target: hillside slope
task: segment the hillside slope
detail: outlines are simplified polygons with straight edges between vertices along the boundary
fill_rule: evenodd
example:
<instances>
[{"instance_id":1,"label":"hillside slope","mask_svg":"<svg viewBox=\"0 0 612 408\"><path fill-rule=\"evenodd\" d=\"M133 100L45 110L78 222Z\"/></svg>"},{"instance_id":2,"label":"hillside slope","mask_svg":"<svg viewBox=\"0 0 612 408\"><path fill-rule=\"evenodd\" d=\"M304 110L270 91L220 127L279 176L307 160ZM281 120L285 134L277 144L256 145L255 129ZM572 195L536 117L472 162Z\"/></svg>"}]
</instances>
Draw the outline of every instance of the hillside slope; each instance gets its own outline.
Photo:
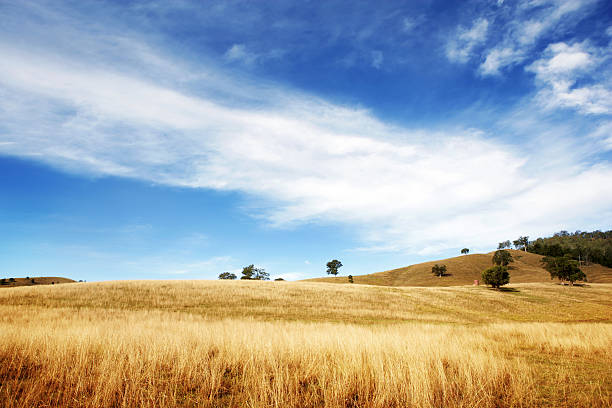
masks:
<instances>
[{"instance_id":1,"label":"hillside slope","mask_svg":"<svg viewBox=\"0 0 612 408\"><path fill-rule=\"evenodd\" d=\"M493 252L486 254L474 254L416 264L410 266L366 275L354 276L354 283L385 286L446 286L469 285L473 284L474 280L480 280L482 271L491 266L491 260ZM527 252L515 250L510 250L515 260L510 266L511 283L550 282L550 275L541 265L540 261L543 256ZM612 283L612 269L596 264L581 267L587 276L589 282L598 283ZM308 279L308 281L338 283L347 283L347 276ZM447 266L447 276L437 277L430 272L434 264L443 264Z\"/></svg>"},{"instance_id":2,"label":"hillside slope","mask_svg":"<svg viewBox=\"0 0 612 408\"><path fill-rule=\"evenodd\" d=\"M0 288L4 288L20 286L29 286L46 285L57 284L70 283L74 283L75 281L71 279L62 277L31 277L27 278L13 278L14 281L11 281L10 278L4 278L0 284ZM34 280L34 282L31 281Z\"/></svg>"}]
</instances>

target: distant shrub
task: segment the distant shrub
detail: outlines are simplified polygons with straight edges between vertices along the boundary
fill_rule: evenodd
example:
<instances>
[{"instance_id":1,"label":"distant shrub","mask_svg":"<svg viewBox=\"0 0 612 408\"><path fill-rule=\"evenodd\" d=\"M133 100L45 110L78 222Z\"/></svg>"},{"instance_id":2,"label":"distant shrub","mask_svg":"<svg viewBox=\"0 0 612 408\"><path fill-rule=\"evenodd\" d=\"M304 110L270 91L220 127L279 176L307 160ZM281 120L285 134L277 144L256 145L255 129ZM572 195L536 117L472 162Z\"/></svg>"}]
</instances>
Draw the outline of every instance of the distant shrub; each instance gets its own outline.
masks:
<instances>
[{"instance_id":1,"label":"distant shrub","mask_svg":"<svg viewBox=\"0 0 612 408\"><path fill-rule=\"evenodd\" d=\"M237 276L235 274L228 272L223 272L217 277L221 280L233 280L237 279Z\"/></svg>"},{"instance_id":2,"label":"distant shrub","mask_svg":"<svg viewBox=\"0 0 612 408\"><path fill-rule=\"evenodd\" d=\"M16 281L15 278L9 278L9 282L15 282Z\"/></svg>"},{"instance_id":3,"label":"distant shrub","mask_svg":"<svg viewBox=\"0 0 612 408\"><path fill-rule=\"evenodd\" d=\"M353 277L352 275L348 275L348 282L350 283L354 283Z\"/></svg>"},{"instance_id":4,"label":"distant shrub","mask_svg":"<svg viewBox=\"0 0 612 408\"><path fill-rule=\"evenodd\" d=\"M284 279L282 278L277 278L273 280L277 281L284 281Z\"/></svg>"},{"instance_id":5,"label":"distant shrub","mask_svg":"<svg viewBox=\"0 0 612 408\"><path fill-rule=\"evenodd\" d=\"M2 278L1 280L0 278L0 285L7 285L8 283L6 278Z\"/></svg>"}]
</instances>

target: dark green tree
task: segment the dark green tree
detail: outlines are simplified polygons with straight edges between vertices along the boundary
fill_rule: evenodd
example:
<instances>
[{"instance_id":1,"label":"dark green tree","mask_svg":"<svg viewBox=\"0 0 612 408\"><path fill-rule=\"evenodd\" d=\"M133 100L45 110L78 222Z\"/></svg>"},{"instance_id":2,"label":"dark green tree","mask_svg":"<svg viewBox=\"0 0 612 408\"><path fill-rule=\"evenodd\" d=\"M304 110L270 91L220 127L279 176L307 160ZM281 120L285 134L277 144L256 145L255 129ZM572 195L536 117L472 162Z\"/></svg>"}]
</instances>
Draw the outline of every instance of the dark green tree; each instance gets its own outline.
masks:
<instances>
[{"instance_id":1,"label":"dark green tree","mask_svg":"<svg viewBox=\"0 0 612 408\"><path fill-rule=\"evenodd\" d=\"M506 266L510 263L514 261L512 256L510 252L506 250L496 250L492 258L492 263L498 266Z\"/></svg>"},{"instance_id":2,"label":"dark green tree","mask_svg":"<svg viewBox=\"0 0 612 408\"><path fill-rule=\"evenodd\" d=\"M469 253L469 249L468 248L464 248L461 250L461 254L467 254Z\"/></svg>"},{"instance_id":3,"label":"dark green tree","mask_svg":"<svg viewBox=\"0 0 612 408\"><path fill-rule=\"evenodd\" d=\"M348 282L350 283L354 283L353 277L352 275L348 275Z\"/></svg>"},{"instance_id":4,"label":"dark green tree","mask_svg":"<svg viewBox=\"0 0 612 408\"><path fill-rule=\"evenodd\" d=\"M482 279L485 284L490 285L494 288L498 288L509 283L510 276L508 272L508 268L505 266L498 265L493 267L489 268L482 272Z\"/></svg>"},{"instance_id":5,"label":"dark green tree","mask_svg":"<svg viewBox=\"0 0 612 408\"><path fill-rule=\"evenodd\" d=\"M233 280L237 279L237 277L234 273L226 272L222 272L218 277L218 279L223 280Z\"/></svg>"},{"instance_id":6,"label":"dark green tree","mask_svg":"<svg viewBox=\"0 0 612 408\"><path fill-rule=\"evenodd\" d=\"M284 281L284 279L279 277L280 278L275 278L274 281Z\"/></svg>"},{"instance_id":7,"label":"dark green tree","mask_svg":"<svg viewBox=\"0 0 612 408\"><path fill-rule=\"evenodd\" d=\"M338 269L343 266L341 262L335 259L326 264L327 268L327 274L331 274L335 276L338 274Z\"/></svg>"},{"instance_id":8,"label":"dark green tree","mask_svg":"<svg viewBox=\"0 0 612 408\"><path fill-rule=\"evenodd\" d=\"M446 265L441 265L435 264L432 268L432 273L437 276L440 277L441 277L447 272L447 268Z\"/></svg>"},{"instance_id":9,"label":"dark green tree","mask_svg":"<svg viewBox=\"0 0 612 408\"><path fill-rule=\"evenodd\" d=\"M545 269L550 273L551 279L558 278L561 282L568 281L572 286L575 281L586 281L586 275L581 270L579 266L578 261L574 260L569 256L555 257L546 256L541 261Z\"/></svg>"},{"instance_id":10,"label":"dark green tree","mask_svg":"<svg viewBox=\"0 0 612 408\"><path fill-rule=\"evenodd\" d=\"M243 268L242 273L241 280L269 280L269 274L262 268L257 268L252 264Z\"/></svg>"},{"instance_id":11,"label":"dark green tree","mask_svg":"<svg viewBox=\"0 0 612 408\"><path fill-rule=\"evenodd\" d=\"M498 245L498 249L510 248L511 246L511 242L508 240L501 242Z\"/></svg>"}]
</instances>

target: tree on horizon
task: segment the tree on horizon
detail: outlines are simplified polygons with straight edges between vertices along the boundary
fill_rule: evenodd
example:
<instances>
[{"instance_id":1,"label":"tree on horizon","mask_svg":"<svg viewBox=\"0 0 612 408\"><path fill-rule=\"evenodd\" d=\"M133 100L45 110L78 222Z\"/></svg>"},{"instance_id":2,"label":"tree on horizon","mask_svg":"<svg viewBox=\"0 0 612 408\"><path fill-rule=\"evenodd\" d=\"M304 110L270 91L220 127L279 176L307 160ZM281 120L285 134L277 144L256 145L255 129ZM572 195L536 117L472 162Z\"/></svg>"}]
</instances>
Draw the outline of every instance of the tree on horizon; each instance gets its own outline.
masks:
<instances>
[{"instance_id":1,"label":"tree on horizon","mask_svg":"<svg viewBox=\"0 0 612 408\"><path fill-rule=\"evenodd\" d=\"M327 274L330 274L336 276L338 273L339 268L343 266L341 262L339 260L335 259L326 264L327 268Z\"/></svg>"}]
</instances>

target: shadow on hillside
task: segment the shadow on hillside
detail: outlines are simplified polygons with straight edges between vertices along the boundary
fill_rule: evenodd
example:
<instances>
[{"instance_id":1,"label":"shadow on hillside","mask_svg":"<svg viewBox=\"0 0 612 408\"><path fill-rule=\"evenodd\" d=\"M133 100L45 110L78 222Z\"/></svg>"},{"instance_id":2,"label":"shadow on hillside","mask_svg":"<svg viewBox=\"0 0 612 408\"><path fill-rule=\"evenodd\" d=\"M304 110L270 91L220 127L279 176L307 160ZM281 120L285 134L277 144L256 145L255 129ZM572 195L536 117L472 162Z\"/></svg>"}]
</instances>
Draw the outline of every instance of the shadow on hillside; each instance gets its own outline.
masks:
<instances>
[{"instance_id":1,"label":"shadow on hillside","mask_svg":"<svg viewBox=\"0 0 612 408\"><path fill-rule=\"evenodd\" d=\"M572 285L560 283L555 283L555 285L569 287L583 287L587 288L588 287L592 287L587 283L575 283Z\"/></svg>"},{"instance_id":2,"label":"shadow on hillside","mask_svg":"<svg viewBox=\"0 0 612 408\"><path fill-rule=\"evenodd\" d=\"M500 290L498 291L505 292L521 292L518 289L510 287L503 287L498 289Z\"/></svg>"}]
</instances>

